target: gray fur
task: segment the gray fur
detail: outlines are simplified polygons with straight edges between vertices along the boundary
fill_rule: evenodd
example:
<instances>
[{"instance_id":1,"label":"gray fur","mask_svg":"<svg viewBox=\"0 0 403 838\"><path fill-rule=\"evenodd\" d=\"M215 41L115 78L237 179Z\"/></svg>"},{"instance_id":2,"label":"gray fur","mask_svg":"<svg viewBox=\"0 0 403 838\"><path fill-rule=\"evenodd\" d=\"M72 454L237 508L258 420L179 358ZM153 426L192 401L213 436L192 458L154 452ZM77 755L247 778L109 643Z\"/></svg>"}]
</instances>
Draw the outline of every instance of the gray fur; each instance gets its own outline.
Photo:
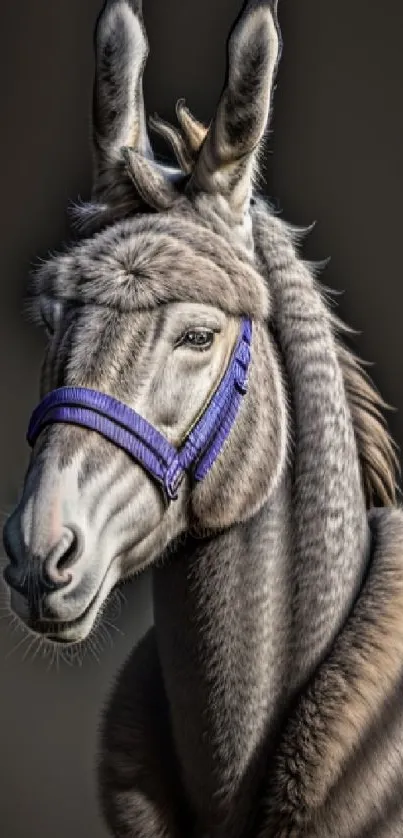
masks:
<instances>
[{"instance_id":1,"label":"gray fur","mask_svg":"<svg viewBox=\"0 0 403 838\"><path fill-rule=\"evenodd\" d=\"M230 38L227 82L210 130L197 121L181 101L177 108L179 129L154 120L154 126L172 144L182 173L167 173L153 161L145 131L141 81L147 47L138 4L107 2L98 28L96 97L94 113L96 166L93 202L78 210L89 236L39 269L30 291L30 309L52 332L42 372L42 394L61 384L93 386L135 406L177 443L204 404L209 386L218 382L244 313L253 318L252 360L248 392L224 449L204 481L195 487L187 479L176 502L165 509L157 489L141 469L103 439L81 429L54 426L40 437L28 472L23 497L7 528L9 540L29 519L32 560L43 554L50 537L44 503L59 492L71 509L86 510L86 539L99 538L96 569L89 553L72 597L51 600L60 620L50 625L37 619L46 597L28 598L30 628L58 638L81 604L109 579L103 598L114 584L152 564L155 625L133 651L116 681L102 724L99 760L101 806L113 835L126 838L397 838L403 827L403 514L396 502L396 456L382 416L384 405L356 360L342 344L343 325L330 312L313 271L297 254L300 234L276 216L252 188L257 156L267 123L281 42L275 2L249 1ZM188 354L179 361L171 346L173 329L202 316L215 318L221 329L209 361ZM114 50L115 43L132 44L130 32L137 32L138 59L131 65L131 49ZM123 84L116 102L110 98L110 78ZM109 545L120 552L109 577ZM30 579L33 561L23 569Z\"/></svg>"}]
</instances>

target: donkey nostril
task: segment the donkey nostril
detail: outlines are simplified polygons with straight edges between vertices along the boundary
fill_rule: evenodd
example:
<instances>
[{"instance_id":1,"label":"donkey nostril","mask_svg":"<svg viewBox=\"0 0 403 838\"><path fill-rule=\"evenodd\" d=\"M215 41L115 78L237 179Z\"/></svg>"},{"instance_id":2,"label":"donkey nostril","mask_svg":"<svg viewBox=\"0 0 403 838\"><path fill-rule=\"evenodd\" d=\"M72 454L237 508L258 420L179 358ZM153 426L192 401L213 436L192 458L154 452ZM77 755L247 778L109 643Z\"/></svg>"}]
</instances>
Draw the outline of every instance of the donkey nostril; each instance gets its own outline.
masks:
<instances>
[{"instance_id":1,"label":"donkey nostril","mask_svg":"<svg viewBox=\"0 0 403 838\"><path fill-rule=\"evenodd\" d=\"M43 563L43 580L53 588L60 588L66 586L72 579L72 574L71 569L76 562L81 552L81 540L77 531L70 528L65 528L61 539Z\"/></svg>"}]
</instances>

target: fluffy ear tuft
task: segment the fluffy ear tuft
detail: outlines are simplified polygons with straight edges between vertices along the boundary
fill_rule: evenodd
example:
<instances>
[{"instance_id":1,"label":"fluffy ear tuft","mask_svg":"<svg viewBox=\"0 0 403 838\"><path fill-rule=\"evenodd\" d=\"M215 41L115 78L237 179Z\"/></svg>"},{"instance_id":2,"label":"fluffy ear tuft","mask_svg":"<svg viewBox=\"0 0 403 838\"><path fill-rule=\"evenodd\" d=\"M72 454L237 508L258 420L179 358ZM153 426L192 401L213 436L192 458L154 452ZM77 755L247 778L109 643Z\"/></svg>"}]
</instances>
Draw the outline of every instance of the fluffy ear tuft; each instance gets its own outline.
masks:
<instances>
[{"instance_id":1,"label":"fluffy ear tuft","mask_svg":"<svg viewBox=\"0 0 403 838\"><path fill-rule=\"evenodd\" d=\"M260 144L268 121L275 73L280 56L281 45L277 16L277 0L249 0L233 30L228 43L227 78L219 104L188 186L188 191L218 194L226 199L235 217L241 219L249 203L253 184L254 169Z\"/></svg>"},{"instance_id":2,"label":"fluffy ear tuft","mask_svg":"<svg viewBox=\"0 0 403 838\"><path fill-rule=\"evenodd\" d=\"M187 108L183 99L177 101L176 110L177 117L179 124L179 128L174 127L156 115L149 119L149 124L153 131L161 135L170 146L183 173L190 174L193 170L197 160L198 154L208 132L208 129L201 123L197 121Z\"/></svg>"},{"instance_id":3,"label":"fluffy ear tuft","mask_svg":"<svg viewBox=\"0 0 403 838\"><path fill-rule=\"evenodd\" d=\"M187 107L184 99L178 99L176 106L176 115L184 137L186 138L187 146L190 152L194 155L198 154L209 130L193 116Z\"/></svg>"},{"instance_id":4,"label":"fluffy ear tuft","mask_svg":"<svg viewBox=\"0 0 403 838\"><path fill-rule=\"evenodd\" d=\"M158 211L168 210L174 205L178 198L178 193L173 183L167 176L159 165L152 160L145 159L142 155L130 148L123 148L122 152L125 162L126 171L138 193L146 205Z\"/></svg>"},{"instance_id":5,"label":"fluffy ear tuft","mask_svg":"<svg viewBox=\"0 0 403 838\"><path fill-rule=\"evenodd\" d=\"M186 143L183 137L179 131L157 115L149 118L149 125L152 130L159 135L169 144L182 171L187 174L191 172L193 164L192 158Z\"/></svg>"},{"instance_id":6,"label":"fluffy ear tuft","mask_svg":"<svg viewBox=\"0 0 403 838\"><path fill-rule=\"evenodd\" d=\"M96 70L95 75L93 107L94 187L94 197L100 198L112 188L123 172L121 150L123 146L132 147L145 156L153 157L147 134L144 110L142 80L144 68L148 53L148 44L144 28L140 0L107 0L97 22L95 33Z\"/></svg>"}]
</instances>

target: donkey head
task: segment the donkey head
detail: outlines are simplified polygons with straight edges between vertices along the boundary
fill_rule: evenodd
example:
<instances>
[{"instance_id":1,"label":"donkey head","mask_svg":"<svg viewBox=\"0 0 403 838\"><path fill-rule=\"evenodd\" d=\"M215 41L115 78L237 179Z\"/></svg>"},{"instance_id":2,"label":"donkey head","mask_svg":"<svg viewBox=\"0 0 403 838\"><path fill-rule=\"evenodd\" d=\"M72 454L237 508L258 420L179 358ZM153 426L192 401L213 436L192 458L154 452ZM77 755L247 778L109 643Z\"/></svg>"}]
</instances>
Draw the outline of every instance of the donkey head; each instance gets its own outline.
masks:
<instances>
[{"instance_id":1,"label":"donkey head","mask_svg":"<svg viewBox=\"0 0 403 838\"><path fill-rule=\"evenodd\" d=\"M249 208L256 160L269 115L273 79L280 52L275 2L248 2L229 39L227 80L214 119L207 131L180 102L177 108L179 130L159 121L153 126L171 142L180 166L170 169L155 162L147 132L141 80L148 49L139 2L108 0L96 28L96 72L93 113L94 184L92 202L79 210L88 234L66 253L50 260L37 272L30 293L32 309L49 336L41 381L41 398L57 389L85 388L115 399L163 436L170 448L179 449L209 405L231 363L245 316L253 322L248 388L225 434L225 442L201 481L187 468L174 500L170 500L144 465L96 429L54 419L37 434L20 502L5 526L4 541L10 560L5 576L12 590L12 606L32 629L58 641L79 641L87 635L113 586L156 560L176 537L186 532L211 533L254 515L276 488L286 457L286 409L279 362L267 325L271 300L254 258Z\"/></svg>"}]
</instances>

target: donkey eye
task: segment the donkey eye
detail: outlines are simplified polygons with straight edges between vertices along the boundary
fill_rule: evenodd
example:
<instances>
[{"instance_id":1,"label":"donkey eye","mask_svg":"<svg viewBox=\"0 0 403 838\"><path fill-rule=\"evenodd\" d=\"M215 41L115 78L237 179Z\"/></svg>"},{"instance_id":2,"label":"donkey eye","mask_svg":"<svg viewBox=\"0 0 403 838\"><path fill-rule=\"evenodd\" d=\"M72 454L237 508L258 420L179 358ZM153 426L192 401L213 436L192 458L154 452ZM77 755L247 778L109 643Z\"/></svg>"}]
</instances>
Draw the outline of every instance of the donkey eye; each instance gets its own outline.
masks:
<instances>
[{"instance_id":1,"label":"donkey eye","mask_svg":"<svg viewBox=\"0 0 403 838\"><path fill-rule=\"evenodd\" d=\"M205 328L194 328L186 331L177 342L175 348L182 346L198 350L206 350L212 345L214 338L214 334L213 330Z\"/></svg>"}]
</instances>

